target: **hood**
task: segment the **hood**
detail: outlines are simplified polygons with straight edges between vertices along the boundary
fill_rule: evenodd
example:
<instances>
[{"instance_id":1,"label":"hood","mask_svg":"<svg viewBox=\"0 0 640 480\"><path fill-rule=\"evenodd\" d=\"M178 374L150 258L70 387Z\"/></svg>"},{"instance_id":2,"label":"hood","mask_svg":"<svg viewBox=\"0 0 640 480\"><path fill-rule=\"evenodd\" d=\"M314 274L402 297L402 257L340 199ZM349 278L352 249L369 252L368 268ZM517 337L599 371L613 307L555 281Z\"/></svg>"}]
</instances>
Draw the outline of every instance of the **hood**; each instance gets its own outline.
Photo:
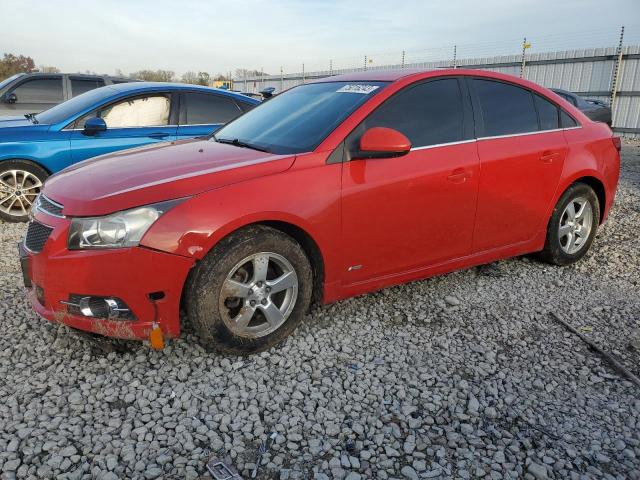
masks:
<instances>
[{"instance_id":1,"label":"hood","mask_svg":"<svg viewBox=\"0 0 640 480\"><path fill-rule=\"evenodd\" d=\"M44 194L64 206L63 214L73 216L98 216L142 205L193 195L241 181L285 171L294 163L295 155L277 155L201 139L190 139L183 141L157 144L101 156L76 164L49 178L44 186Z\"/></svg>"},{"instance_id":2,"label":"hood","mask_svg":"<svg viewBox=\"0 0 640 480\"><path fill-rule=\"evenodd\" d=\"M32 126L37 125L23 116L0 116L0 128L13 127L28 127Z\"/></svg>"}]
</instances>

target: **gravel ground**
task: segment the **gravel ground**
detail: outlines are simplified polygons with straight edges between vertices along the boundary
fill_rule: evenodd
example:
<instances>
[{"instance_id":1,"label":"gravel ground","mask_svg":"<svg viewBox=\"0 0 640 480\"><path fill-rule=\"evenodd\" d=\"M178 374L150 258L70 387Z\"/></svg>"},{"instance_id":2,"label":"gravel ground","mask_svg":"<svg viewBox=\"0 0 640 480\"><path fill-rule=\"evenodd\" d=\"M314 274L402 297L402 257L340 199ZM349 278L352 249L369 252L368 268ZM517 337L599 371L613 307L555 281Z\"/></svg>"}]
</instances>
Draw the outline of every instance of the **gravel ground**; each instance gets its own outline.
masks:
<instances>
[{"instance_id":1,"label":"gravel ground","mask_svg":"<svg viewBox=\"0 0 640 480\"><path fill-rule=\"evenodd\" d=\"M30 310L23 296L15 245L25 226L6 224L0 225L0 441L0 478L116 479L121 478L209 478L203 465L212 454L229 460L249 479L257 460L257 447L274 431L277 435L263 457L257 478L407 478L640 478L640 390L610 367L600 356L548 317L552 310L618 358L632 372L640 374L640 146L625 144L623 170L616 206L588 258L573 267L553 267L525 258L512 259L355 298L313 311L303 326L281 348L245 359L207 355L188 335L158 353L141 344L92 338L40 320Z\"/></svg>"}]
</instances>

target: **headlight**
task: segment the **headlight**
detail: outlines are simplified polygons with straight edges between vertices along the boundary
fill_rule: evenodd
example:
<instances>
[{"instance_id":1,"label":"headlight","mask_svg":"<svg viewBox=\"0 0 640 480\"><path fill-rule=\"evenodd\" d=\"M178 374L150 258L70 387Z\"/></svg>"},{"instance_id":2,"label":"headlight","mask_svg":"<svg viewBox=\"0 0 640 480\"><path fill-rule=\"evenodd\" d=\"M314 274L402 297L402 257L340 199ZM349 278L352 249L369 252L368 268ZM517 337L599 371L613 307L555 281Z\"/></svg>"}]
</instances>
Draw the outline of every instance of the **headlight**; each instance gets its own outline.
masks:
<instances>
[{"instance_id":1,"label":"headlight","mask_svg":"<svg viewBox=\"0 0 640 480\"><path fill-rule=\"evenodd\" d=\"M69 250L80 249L118 248L137 246L144 235L154 222L162 215L184 199L179 199L118 212L107 216L97 217L73 218L69 231L68 246Z\"/></svg>"}]
</instances>

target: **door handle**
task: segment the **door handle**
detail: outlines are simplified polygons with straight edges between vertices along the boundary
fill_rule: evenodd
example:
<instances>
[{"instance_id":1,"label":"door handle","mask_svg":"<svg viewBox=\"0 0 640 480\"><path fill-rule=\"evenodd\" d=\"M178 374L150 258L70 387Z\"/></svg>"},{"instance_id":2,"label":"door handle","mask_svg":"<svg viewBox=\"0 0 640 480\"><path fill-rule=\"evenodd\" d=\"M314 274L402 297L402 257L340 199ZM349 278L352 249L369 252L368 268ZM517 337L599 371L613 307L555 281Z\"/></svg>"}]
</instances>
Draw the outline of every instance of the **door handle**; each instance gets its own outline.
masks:
<instances>
[{"instance_id":1,"label":"door handle","mask_svg":"<svg viewBox=\"0 0 640 480\"><path fill-rule=\"evenodd\" d=\"M158 139L162 139L168 137L169 135L168 133L158 132L154 133L152 133L148 135L150 138Z\"/></svg>"},{"instance_id":2,"label":"door handle","mask_svg":"<svg viewBox=\"0 0 640 480\"><path fill-rule=\"evenodd\" d=\"M549 164L553 163L554 159L558 158L559 156L559 152L544 151L540 159L543 163Z\"/></svg>"},{"instance_id":3,"label":"door handle","mask_svg":"<svg viewBox=\"0 0 640 480\"><path fill-rule=\"evenodd\" d=\"M447 180L453 183L463 183L469 178L471 178L471 172L462 168L454 170L447 178Z\"/></svg>"}]
</instances>

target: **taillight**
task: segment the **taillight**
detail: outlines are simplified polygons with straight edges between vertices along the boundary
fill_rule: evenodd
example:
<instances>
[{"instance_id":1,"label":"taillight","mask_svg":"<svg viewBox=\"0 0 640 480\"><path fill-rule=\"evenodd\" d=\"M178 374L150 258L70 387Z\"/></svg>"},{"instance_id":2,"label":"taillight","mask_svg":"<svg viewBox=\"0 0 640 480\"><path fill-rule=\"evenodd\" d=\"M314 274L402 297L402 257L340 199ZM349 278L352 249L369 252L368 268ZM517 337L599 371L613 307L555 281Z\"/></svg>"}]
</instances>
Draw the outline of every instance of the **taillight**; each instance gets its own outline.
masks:
<instances>
[{"instance_id":1,"label":"taillight","mask_svg":"<svg viewBox=\"0 0 640 480\"><path fill-rule=\"evenodd\" d=\"M622 147L621 140L621 138L617 136L613 136L612 139L612 141L616 149L620 152Z\"/></svg>"}]
</instances>

